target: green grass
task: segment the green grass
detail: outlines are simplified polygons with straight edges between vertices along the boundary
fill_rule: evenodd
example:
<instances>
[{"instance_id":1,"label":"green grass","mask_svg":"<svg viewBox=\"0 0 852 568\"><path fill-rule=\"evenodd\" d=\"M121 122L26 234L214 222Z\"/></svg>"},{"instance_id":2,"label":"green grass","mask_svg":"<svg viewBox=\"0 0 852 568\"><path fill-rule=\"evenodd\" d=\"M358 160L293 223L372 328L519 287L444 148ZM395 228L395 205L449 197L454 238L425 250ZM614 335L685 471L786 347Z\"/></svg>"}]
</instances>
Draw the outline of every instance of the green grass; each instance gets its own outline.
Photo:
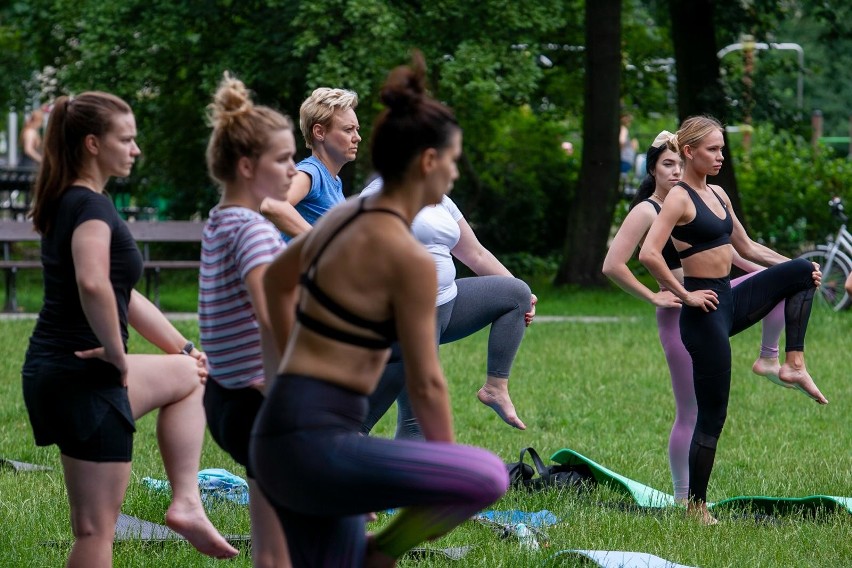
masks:
<instances>
[{"instance_id":1,"label":"green grass","mask_svg":"<svg viewBox=\"0 0 852 568\"><path fill-rule=\"evenodd\" d=\"M535 290L540 298L539 315L621 317L617 322L539 321L529 329L512 372L512 396L527 429L524 433L505 426L491 410L476 402L475 393L484 378L487 336L484 332L441 348L441 358L450 386L458 442L488 447L506 461L515 461L520 448L531 445L545 457L567 446L617 472L661 490L671 493L666 446L673 413L673 400L651 308L617 291L553 290L543 286ZM845 566L852 560L852 514L840 512L775 517L774 523L758 523L751 517L727 514L716 528L699 526L674 509L653 514L629 512L613 505L626 500L604 488L585 496L555 491L533 494L510 492L494 509L550 510L564 521L547 529L550 545L534 552L521 549L515 539L501 539L489 528L468 522L428 547L474 546L459 563L437 557L401 560L400 566L470 566L505 567L589 565L569 557L547 561L558 550L577 548L644 551L690 566L712 567ZM814 494L852 496L852 440L849 429L852 357L849 342L852 314L815 309L808 337L808 366L832 404L821 408L799 393L777 387L749 373L761 337L756 327L732 339L734 375L729 415L709 489L711 501L738 495L804 496ZM53 473L0 473L0 566L61 566L69 548L68 508L56 449L34 447L20 391L20 367L33 321L0 321L0 456L52 466ZM156 450L153 415L139 421L135 445L133 472L123 512L161 523L168 498L148 491L140 482L142 477L166 477ZM147 544L136 542L115 545L115 566L212 566L221 564L203 557L184 544ZM248 534L249 524L247 508L223 503L208 512L223 533ZM245 474L208 438L201 467L223 467L240 475ZM194 291L179 292L170 309L185 310L194 305ZM377 425L377 435L391 435L395 419L393 411ZM175 322L190 338L198 339L195 321ZM151 351L144 341L133 335L131 351ZM247 553L228 566L251 566ZM373 529L387 521L382 514Z\"/></svg>"}]
</instances>

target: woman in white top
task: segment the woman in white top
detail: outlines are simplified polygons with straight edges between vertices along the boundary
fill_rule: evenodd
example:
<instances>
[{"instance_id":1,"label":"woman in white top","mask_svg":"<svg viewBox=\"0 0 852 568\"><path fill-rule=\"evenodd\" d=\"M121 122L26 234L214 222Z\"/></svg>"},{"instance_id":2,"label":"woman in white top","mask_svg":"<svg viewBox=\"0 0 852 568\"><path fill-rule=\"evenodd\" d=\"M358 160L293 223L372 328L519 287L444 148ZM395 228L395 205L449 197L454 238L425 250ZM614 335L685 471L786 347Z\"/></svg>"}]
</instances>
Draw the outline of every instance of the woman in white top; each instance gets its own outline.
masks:
<instances>
[{"instance_id":1,"label":"woman in white top","mask_svg":"<svg viewBox=\"0 0 852 568\"><path fill-rule=\"evenodd\" d=\"M489 251L482 245L454 202L446 194L439 204L424 208L415 218L411 226L413 234L427 249L435 261L438 279L436 340L440 345L464 338L490 325L486 381L477 394L479 401L493 409L507 424L522 430L527 428L516 412L508 392L508 378L525 330L533 321L537 299L524 282L517 278ZM398 346L394 346L390 358L377 389L370 397L370 410L363 430L368 433L396 399L398 403L398 419L396 437L401 438L422 438L422 433L408 401L403 363ZM453 256L475 272L475 277L457 279ZM377 193L383 185L380 178L375 180L362 191L362 196Z\"/></svg>"}]
</instances>

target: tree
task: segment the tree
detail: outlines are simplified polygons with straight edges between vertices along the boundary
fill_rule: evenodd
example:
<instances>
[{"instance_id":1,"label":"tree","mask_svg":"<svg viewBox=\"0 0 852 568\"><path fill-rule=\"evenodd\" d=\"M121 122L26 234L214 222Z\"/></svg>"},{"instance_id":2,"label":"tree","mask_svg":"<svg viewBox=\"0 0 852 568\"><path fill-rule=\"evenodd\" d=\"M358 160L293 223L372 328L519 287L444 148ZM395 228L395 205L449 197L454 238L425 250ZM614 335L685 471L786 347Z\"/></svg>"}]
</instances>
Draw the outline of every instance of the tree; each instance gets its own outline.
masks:
<instances>
[{"instance_id":1,"label":"tree","mask_svg":"<svg viewBox=\"0 0 852 568\"><path fill-rule=\"evenodd\" d=\"M583 153L579 185L569 213L563 259L556 276L556 284L600 285L605 281L600 269L604 256L614 208L618 198L619 155L618 144L620 83L621 73L621 0L600 0L595 2L587 2L585 13L586 47L586 79L583 133Z\"/></svg>"},{"instance_id":2,"label":"tree","mask_svg":"<svg viewBox=\"0 0 852 568\"><path fill-rule=\"evenodd\" d=\"M714 19L714 0L670 0L671 30L675 55L677 76L678 114L681 121L692 115L710 115L724 123L729 115L724 86L720 79L720 67ZM734 163L732 159L727 133L725 133L725 146L723 150L725 165L711 181L723 187L729 196L738 218L745 224L745 218L736 182ZM726 17L730 16L731 12L726 12Z\"/></svg>"}]
</instances>

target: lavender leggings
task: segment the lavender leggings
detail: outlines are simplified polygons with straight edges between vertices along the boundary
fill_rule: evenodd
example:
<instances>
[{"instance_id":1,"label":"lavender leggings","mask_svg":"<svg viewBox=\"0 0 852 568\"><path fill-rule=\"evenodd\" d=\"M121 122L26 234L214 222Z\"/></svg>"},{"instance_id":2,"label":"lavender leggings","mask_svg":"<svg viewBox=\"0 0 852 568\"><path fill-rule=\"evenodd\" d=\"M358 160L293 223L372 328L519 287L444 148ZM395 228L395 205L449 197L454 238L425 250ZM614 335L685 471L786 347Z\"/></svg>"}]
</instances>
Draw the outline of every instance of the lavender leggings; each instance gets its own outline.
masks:
<instances>
[{"instance_id":1,"label":"lavender leggings","mask_svg":"<svg viewBox=\"0 0 852 568\"><path fill-rule=\"evenodd\" d=\"M676 412L675 419L670 435L668 449L675 499L687 499L689 487L689 452L697 417L697 404L693 381L692 360L681 339L679 321L681 308L657 308L657 319L659 336L670 372ZM779 340L785 326L784 311L784 303L780 302L763 320L760 357L777 357ZM733 288L757 272L744 275L731 282Z\"/></svg>"},{"instance_id":2,"label":"lavender leggings","mask_svg":"<svg viewBox=\"0 0 852 568\"><path fill-rule=\"evenodd\" d=\"M278 377L263 403L252 433L250 457L259 485L275 508L286 534L293 567L363 567L366 548L365 514L404 506L374 539L378 550L395 558L425 540L442 535L501 497L509 486L506 467L499 457L483 449L458 444L387 439L362 435L360 429L367 410L367 397L320 379L298 375L285 374Z\"/></svg>"}]
</instances>

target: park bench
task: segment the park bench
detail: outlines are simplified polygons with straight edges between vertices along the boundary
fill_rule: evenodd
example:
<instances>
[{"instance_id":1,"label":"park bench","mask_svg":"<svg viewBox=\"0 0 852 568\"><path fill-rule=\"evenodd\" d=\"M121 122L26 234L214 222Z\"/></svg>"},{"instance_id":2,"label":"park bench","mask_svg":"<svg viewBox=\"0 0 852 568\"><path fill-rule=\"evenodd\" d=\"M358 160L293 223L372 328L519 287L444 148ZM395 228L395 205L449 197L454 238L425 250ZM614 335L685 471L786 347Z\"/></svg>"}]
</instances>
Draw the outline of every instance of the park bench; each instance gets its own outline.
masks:
<instances>
[{"instance_id":1,"label":"park bench","mask_svg":"<svg viewBox=\"0 0 852 568\"><path fill-rule=\"evenodd\" d=\"M141 248L145 278L145 295L159 307L159 288L161 271L178 269L199 270L201 261L197 258L192 260L163 260L151 258L150 245L157 243L200 243L202 238L203 223L188 221L137 221L127 223L132 235ZM16 312L18 308L16 292L16 275L19 270L28 269L42 269L41 261L37 259L13 258L12 244L24 242L40 242L40 236L33 228L32 223L4 220L0 220L0 241L3 247L3 257L0 261L0 267L5 273L6 296L4 306L4 312Z\"/></svg>"}]
</instances>

